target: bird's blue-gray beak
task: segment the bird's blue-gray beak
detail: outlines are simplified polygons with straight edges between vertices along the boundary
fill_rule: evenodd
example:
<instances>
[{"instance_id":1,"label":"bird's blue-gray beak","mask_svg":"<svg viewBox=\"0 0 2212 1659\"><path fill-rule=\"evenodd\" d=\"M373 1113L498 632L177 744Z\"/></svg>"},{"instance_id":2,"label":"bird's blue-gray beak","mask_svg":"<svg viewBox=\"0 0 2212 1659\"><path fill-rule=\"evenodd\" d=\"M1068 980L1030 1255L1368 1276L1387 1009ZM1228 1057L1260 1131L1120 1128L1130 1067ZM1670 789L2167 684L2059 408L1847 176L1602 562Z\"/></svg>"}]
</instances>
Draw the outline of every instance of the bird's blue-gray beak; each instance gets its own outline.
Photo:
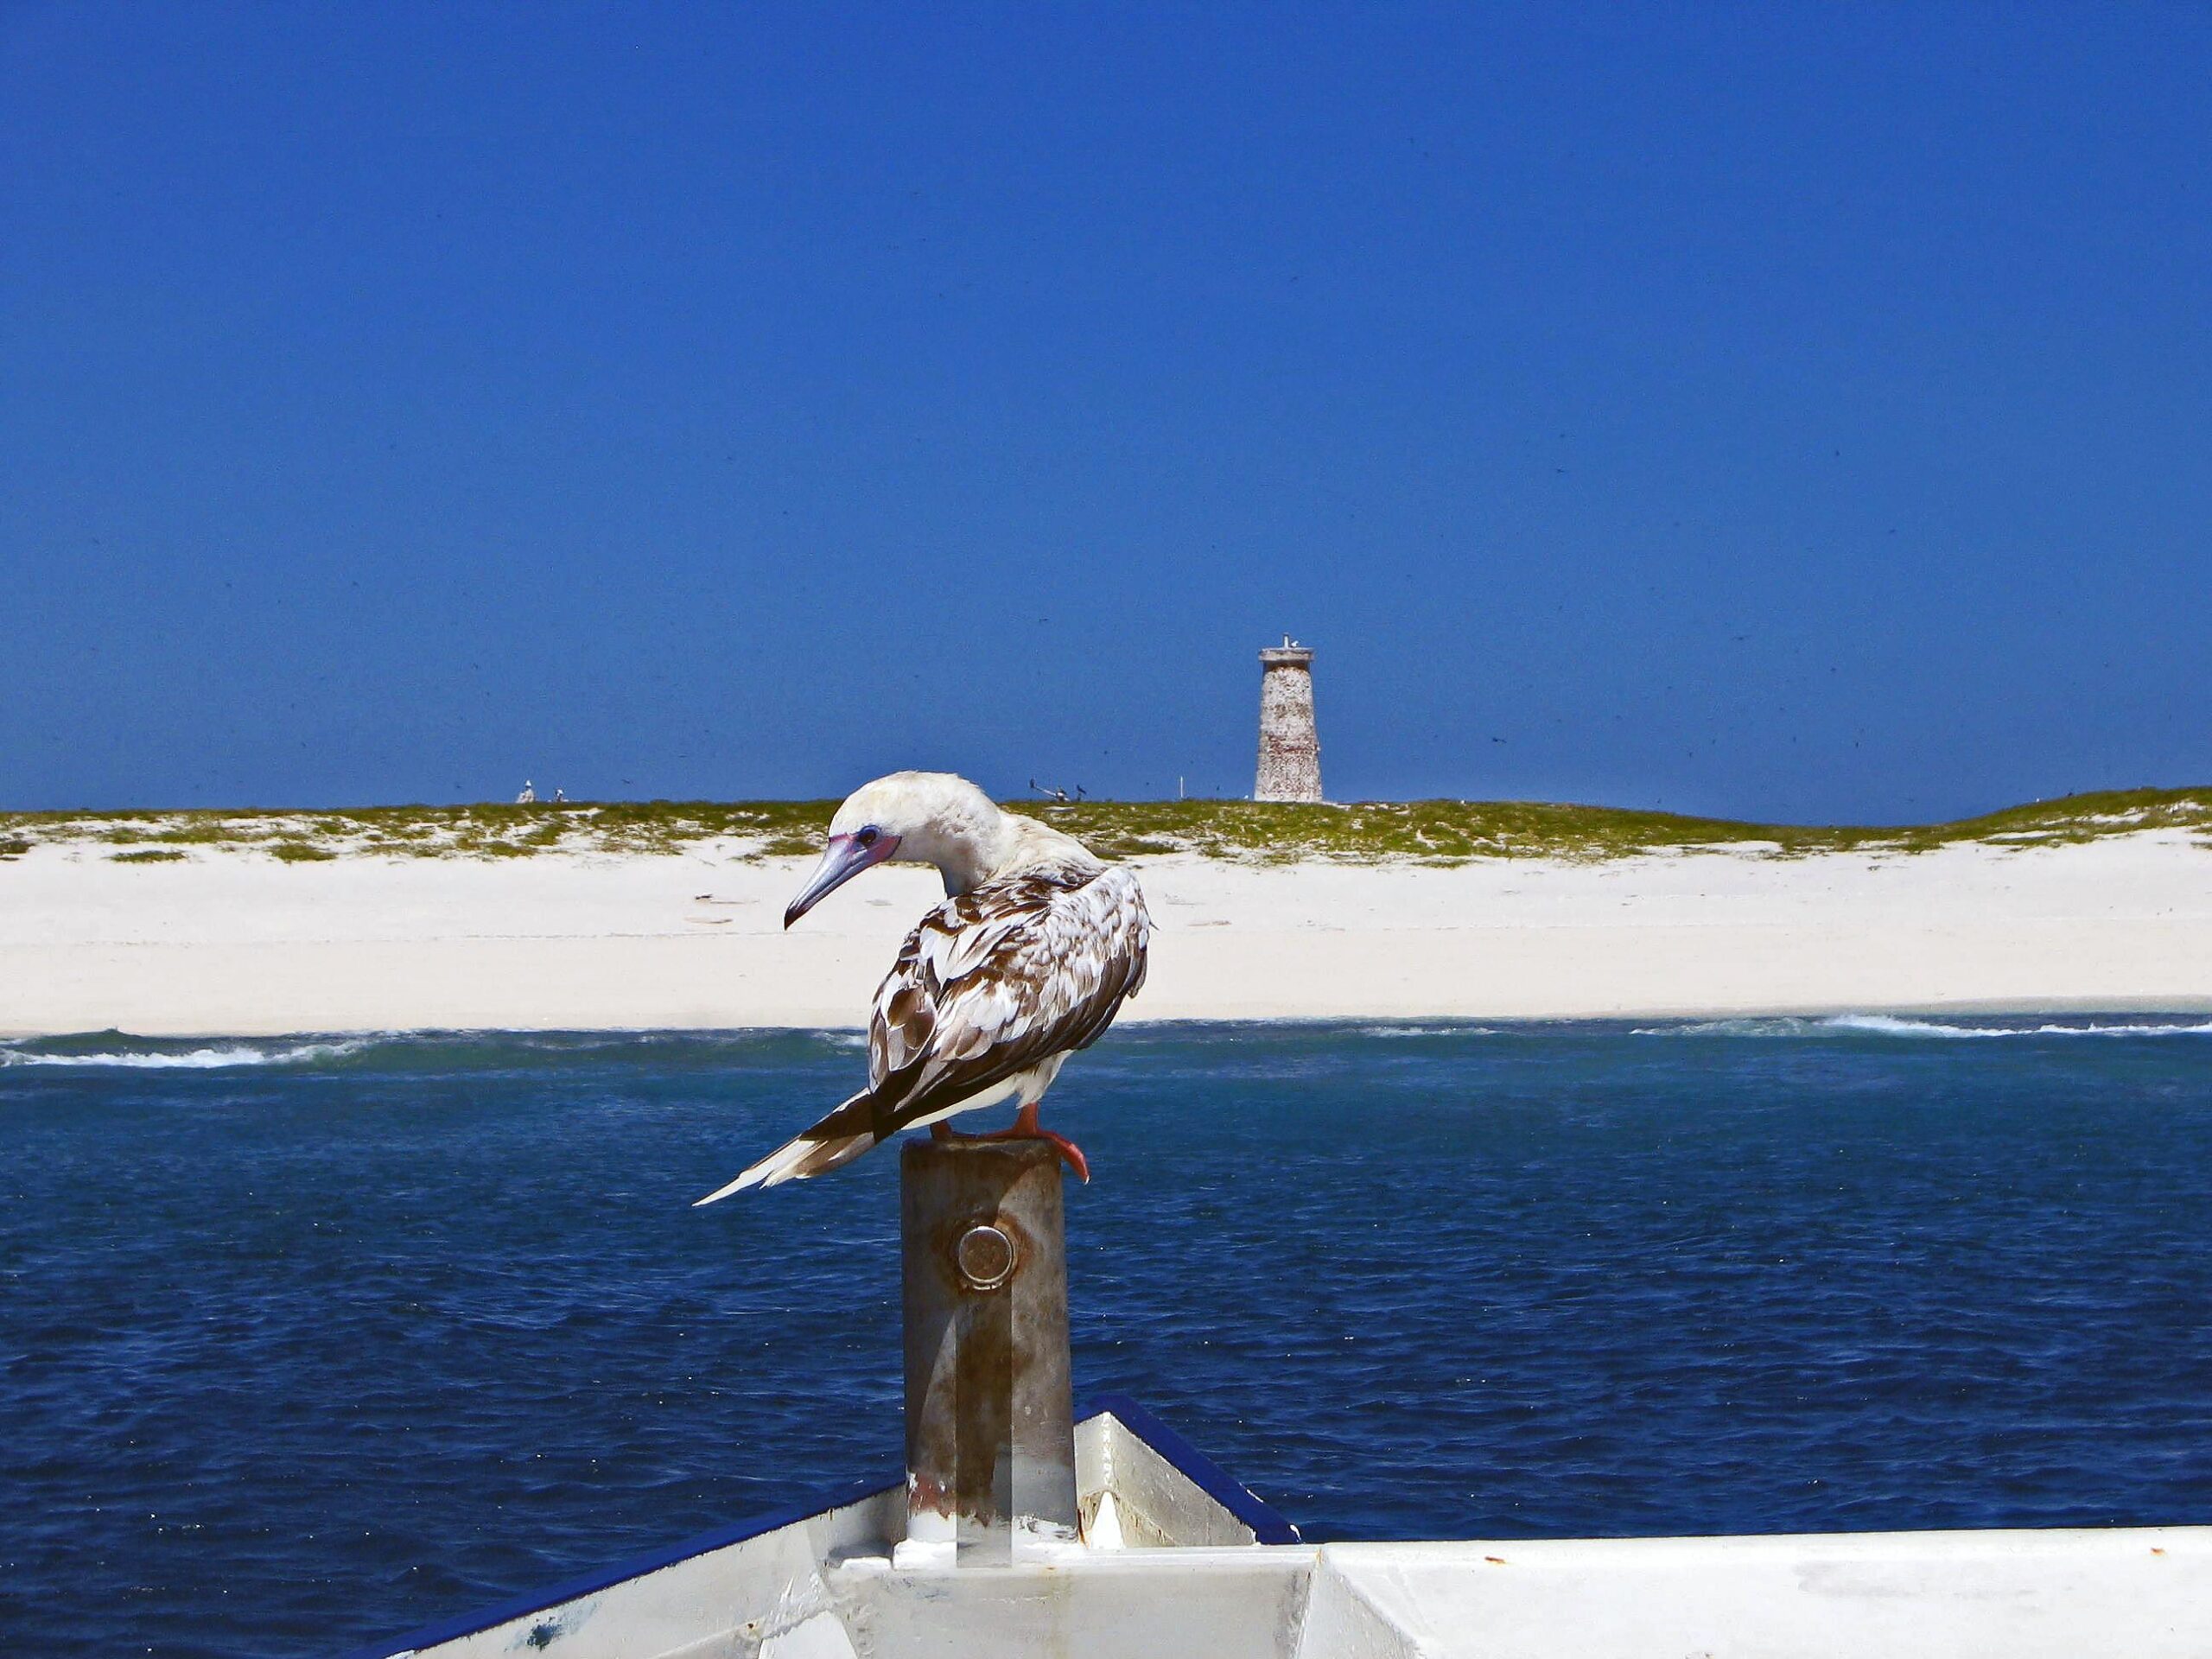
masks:
<instances>
[{"instance_id":1,"label":"bird's blue-gray beak","mask_svg":"<svg viewBox=\"0 0 2212 1659\"><path fill-rule=\"evenodd\" d=\"M899 844L899 836L864 831L868 839L852 834L831 836L822 859L805 886L787 907L783 921L786 930L830 893L868 868L891 858Z\"/></svg>"}]
</instances>

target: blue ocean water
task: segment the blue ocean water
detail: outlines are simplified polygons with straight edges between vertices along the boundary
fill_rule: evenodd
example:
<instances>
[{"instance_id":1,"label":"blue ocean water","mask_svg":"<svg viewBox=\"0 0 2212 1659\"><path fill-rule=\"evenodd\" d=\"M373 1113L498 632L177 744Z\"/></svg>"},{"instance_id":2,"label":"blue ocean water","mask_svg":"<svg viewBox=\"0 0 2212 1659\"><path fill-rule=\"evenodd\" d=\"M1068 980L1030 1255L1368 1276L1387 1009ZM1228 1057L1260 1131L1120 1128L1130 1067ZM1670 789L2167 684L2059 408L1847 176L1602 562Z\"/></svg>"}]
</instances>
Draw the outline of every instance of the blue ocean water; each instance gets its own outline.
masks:
<instances>
[{"instance_id":1,"label":"blue ocean water","mask_svg":"<svg viewBox=\"0 0 2212 1659\"><path fill-rule=\"evenodd\" d=\"M1475 1536L2212 1522L2212 1027L2183 1021L1867 1020L1662 1025L1174 1027L1123 1029L1071 1065L1046 1117L1085 1145L1097 1179L1069 1203L1078 1390L1133 1393L1317 1537ZM86 1038L1 1046L0 1588L9 1650L37 1654L327 1655L899 1465L895 1159L880 1154L830 1179L692 1211L686 1204L845 1094L863 1066L854 1037L745 1033L327 1039L194 1044Z\"/></svg>"}]
</instances>

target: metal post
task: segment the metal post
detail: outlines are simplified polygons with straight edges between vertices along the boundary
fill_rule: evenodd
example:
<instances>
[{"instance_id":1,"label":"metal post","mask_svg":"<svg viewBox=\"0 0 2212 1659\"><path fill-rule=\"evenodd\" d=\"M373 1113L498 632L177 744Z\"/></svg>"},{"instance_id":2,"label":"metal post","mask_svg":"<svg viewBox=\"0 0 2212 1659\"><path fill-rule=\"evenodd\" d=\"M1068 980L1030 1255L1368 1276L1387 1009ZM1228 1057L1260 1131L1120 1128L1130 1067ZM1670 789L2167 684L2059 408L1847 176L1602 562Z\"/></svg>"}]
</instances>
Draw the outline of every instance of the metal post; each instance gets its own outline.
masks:
<instances>
[{"instance_id":1,"label":"metal post","mask_svg":"<svg viewBox=\"0 0 2212 1659\"><path fill-rule=\"evenodd\" d=\"M1007 1565L1014 1559L1015 1534L1074 1540L1077 1529L1061 1173L1056 1149L1041 1141L950 1141L910 1139L901 1154L908 1539L956 1542L959 1565Z\"/></svg>"}]
</instances>

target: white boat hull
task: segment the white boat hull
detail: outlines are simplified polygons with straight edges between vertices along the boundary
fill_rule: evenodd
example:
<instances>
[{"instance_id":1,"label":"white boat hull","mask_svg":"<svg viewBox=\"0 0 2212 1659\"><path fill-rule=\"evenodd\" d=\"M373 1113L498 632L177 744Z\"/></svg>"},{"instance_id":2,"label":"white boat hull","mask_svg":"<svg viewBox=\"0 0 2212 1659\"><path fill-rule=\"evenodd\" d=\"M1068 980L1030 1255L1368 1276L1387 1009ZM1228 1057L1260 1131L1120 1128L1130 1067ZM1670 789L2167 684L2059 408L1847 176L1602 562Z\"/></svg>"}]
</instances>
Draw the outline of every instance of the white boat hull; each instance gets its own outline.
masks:
<instances>
[{"instance_id":1,"label":"white boat hull","mask_svg":"<svg viewBox=\"0 0 2212 1659\"><path fill-rule=\"evenodd\" d=\"M1906 1654L1929 1659L2206 1659L2212 1655L2212 1528L1979 1531L1662 1539L1305 1544L1272 1512L1133 1405L1121 1402L1078 1426L1077 1452L1084 1544L1044 1544L1010 1567L960 1568L944 1553L901 1547L905 1494L894 1485L774 1524L712 1536L591 1581L364 1650L356 1659L486 1659L543 1652L554 1659L1857 1659Z\"/></svg>"}]
</instances>

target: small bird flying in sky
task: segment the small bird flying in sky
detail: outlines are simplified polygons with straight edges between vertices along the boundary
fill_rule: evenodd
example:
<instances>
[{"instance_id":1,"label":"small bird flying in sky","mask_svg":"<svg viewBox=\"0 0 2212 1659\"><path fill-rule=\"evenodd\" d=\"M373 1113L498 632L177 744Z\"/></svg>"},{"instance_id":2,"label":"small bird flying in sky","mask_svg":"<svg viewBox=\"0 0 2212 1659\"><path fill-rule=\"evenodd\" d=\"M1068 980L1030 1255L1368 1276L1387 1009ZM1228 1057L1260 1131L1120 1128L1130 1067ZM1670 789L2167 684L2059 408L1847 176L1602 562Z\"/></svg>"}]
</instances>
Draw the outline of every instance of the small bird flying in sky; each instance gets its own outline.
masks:
<instances>
[{"instance_id":1,"label":"small bird flying in sky","mask_svg":"<svg viewBox=\"0 0 2212 1659\"><path fill-rule=\"evenodd\" d=\"M786 929L833 890L877 863L926 862L939 869L947 896L908 936L874 999L868 1038L869 1085L698 1204L709 1204L741 1190L809 1178L846 1164L904 1128L928 1125L939 1138L954 1138L945 1119L1011 1098L1019 1108L1013 1127L977 1139L1036 1138L1049 1141L1084 1180L1088 1163L1074 1143L1038 1124L1038 1105L1069 1054L1096 1041L1144 981L1150 922L1134 872L1103 861L1075 839L1035 820L1002 811L979 787L953 774L902 771L870 782L848 798L833 817L823 859L785 914Z\"/></svg>"}]
</instances>

